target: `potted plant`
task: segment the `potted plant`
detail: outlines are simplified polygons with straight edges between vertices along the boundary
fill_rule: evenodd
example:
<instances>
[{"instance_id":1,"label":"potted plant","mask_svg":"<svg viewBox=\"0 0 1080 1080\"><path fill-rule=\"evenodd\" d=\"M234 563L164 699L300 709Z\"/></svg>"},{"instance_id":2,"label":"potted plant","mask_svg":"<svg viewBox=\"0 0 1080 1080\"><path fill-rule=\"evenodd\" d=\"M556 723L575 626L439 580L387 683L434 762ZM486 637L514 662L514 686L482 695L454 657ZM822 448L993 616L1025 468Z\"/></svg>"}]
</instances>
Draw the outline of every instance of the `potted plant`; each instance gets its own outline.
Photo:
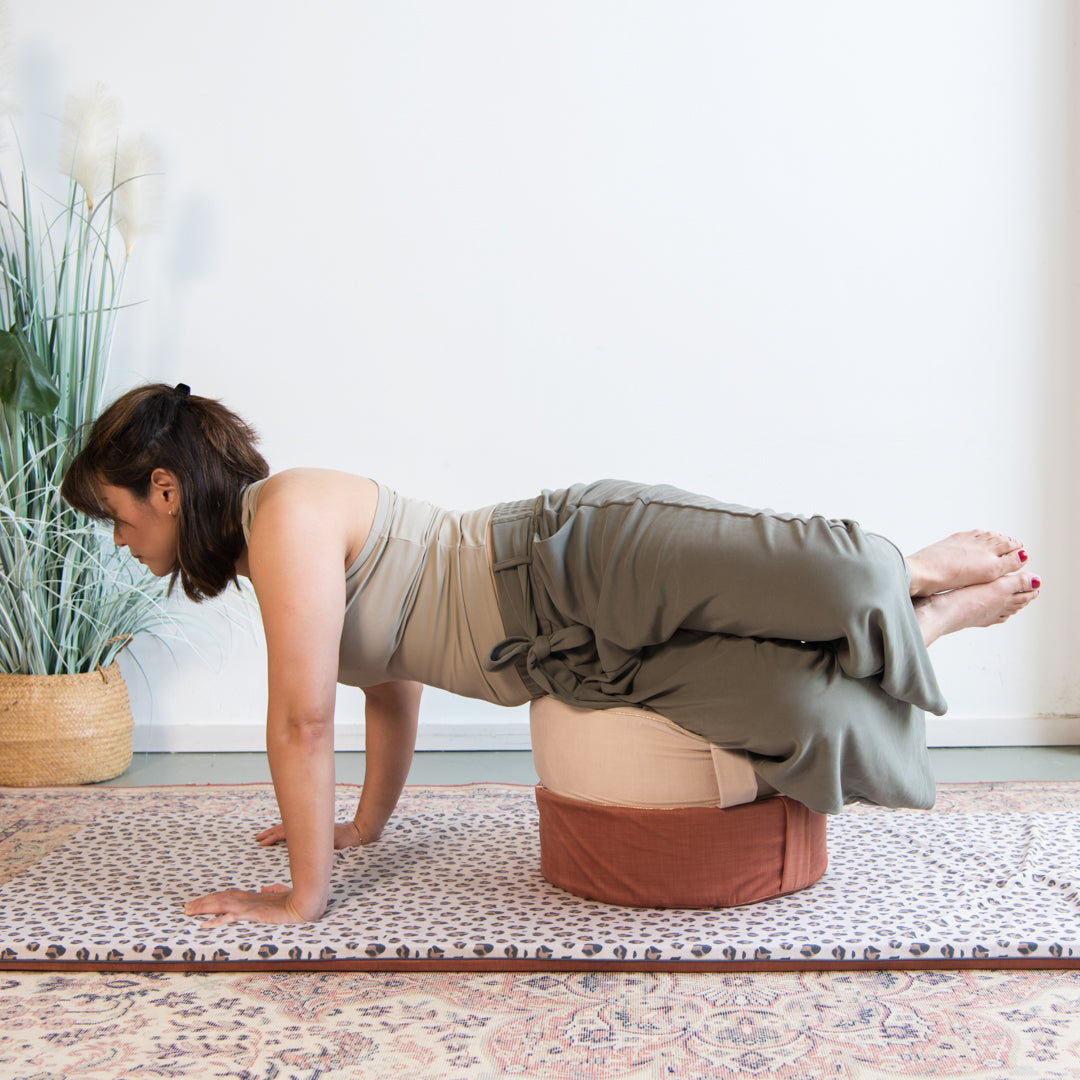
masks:
<instances>
[{"instance_id":1,"label":"potted plant","mask_svg":"<svg viewBox=\"0 0 1080 1080\"><path fill-rule=\"evenodd\" d=\"M21 148L8 155L18 161L18 181L9 188L0 167L0 786L91 782L119 774L132 756L132 717L116 656L135 634L160 630L166 621L162 583L137 573L115 548L109 530L66 507L59 490L67 457L80 432L100 411L126 264L138 232L144 228L155 169L144 141L127 146L116 140L115 105L101 86L85 99L69 99L61 161L68 178L66 198L54 198L31 185Z\"/></svg>"}]
</instances>

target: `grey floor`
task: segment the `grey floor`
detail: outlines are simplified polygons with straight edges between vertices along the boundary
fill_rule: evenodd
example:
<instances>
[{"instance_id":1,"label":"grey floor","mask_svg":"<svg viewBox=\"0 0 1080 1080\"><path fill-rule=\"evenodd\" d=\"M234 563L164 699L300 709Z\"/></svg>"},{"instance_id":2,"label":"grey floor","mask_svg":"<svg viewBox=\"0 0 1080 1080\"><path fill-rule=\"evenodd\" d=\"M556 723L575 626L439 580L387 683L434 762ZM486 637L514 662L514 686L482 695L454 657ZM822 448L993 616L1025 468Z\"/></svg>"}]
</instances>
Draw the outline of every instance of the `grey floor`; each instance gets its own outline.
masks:
<instances>
[{"instance_id":1,"label":"grey floor","mask_svg":"<svg viewBox=\"0 0 1080 1080\"><path fill-rule=\"evenodd\" d=\"M988 781L1049 779L1080 780L1080 746L1026 747L943 748L930 750L938 781ZM136 754L128 771L108 784L125 786L262 782L270 780L265 755L246 753L209 753L145 754ZM411 784L451 784L486 781L533 784L537 781L529 751L432 752L416 753L409 778ZM344 783L361 782L364 770L364 753L338 753L337 758L337 779Z\"/></svg>"}]
</instances>

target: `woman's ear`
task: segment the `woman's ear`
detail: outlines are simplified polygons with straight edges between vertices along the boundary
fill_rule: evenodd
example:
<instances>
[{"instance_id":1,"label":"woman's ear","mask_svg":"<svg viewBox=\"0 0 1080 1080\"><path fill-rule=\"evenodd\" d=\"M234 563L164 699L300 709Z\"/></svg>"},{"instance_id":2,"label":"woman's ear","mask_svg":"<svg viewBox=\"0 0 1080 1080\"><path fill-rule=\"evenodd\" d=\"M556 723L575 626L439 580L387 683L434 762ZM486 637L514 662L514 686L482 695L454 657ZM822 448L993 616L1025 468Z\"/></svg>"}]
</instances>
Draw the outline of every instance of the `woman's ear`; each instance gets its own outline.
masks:
<instances>
[{"instance_id":1,"label":"woman's ear","mask_svg":"<svg viewBox=\"0 0 1080 1080\"><path fill-rule=\"evenodd\" d=\"M150 497L155 501L160 500L171 514L179 510L180 502L180 497L179 485L175 476L171 471L163 468L157 468L152 472L150 482Z\"/></svg>"}]
</instances>

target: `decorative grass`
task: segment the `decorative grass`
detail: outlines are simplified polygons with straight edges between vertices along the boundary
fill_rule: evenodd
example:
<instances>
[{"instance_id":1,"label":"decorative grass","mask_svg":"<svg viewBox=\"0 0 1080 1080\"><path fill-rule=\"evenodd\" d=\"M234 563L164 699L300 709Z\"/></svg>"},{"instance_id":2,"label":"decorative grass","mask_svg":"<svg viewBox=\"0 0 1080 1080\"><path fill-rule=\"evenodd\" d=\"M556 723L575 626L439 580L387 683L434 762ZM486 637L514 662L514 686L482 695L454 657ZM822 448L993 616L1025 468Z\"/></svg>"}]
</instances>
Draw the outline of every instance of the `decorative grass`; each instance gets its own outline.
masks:
<instances>
[{"instance_id":1,"label":"decorative grass","mask_svg":"<svg viewBox=\"0 0 1080 1080\"><path fill-rule=\"evenodd\" d=\"M164 584L134 569L116 550L107 529L68 508L58 492L67 458L80 433L100 412L128 256L145 213L138 199L139 188L152 187L152 176L124 171L124 161L146 160L145 144L139 142L134 153L124 150L110 124L116 108L100 87L87 100L70 102L65 124L69 142L62 154L68 171L67 196L61 200L31 186L23 159L13 196L0 173L0 670L13 674L79 674L110 664L134 633L160 631L170 620L163 606Z\"/></svg>"}]
</instances>

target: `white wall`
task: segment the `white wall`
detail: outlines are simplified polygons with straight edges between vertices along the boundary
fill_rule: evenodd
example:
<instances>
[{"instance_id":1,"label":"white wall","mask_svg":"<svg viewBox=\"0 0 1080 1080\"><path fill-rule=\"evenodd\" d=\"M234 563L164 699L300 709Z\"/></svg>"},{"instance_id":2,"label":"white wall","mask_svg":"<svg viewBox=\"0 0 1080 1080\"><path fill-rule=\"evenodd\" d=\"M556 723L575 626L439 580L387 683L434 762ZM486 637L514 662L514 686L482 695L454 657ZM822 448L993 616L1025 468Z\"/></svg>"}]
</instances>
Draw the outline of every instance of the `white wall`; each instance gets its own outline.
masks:
<instances>
[{"instance_id":1,"label":"white wall","mask_svg":"<svg viewBox=\"0 0 1080 1080\"><path fill-rule=\"evenodd\" d=\"M190 0L181 8L123 0L8 0L18 49L25 149L44 182L53 167L64 94L102 79L125 104L128 129L145 131L162 149L168 190L160 233L135 249L126 298L148 301L125 315L113 357L116 390L146 379L185 380L199 393L222 397L260 427L272 466L333 465L377 476L408 493L453 506L478 505L605 474L674 482L731 500L856 518L910 550L960 527L998 527L1023 537L1047 586L1035 609L1001 629L968 633L934 647L952 713L931 725L934 742L1069 741L1078 738L1076 518L1076 329L1076 7L1067 0L763 0L553 0L544 4L503 1ZM174 661L149 642L134 647L154 692L128 664L142 745L191 749L260 746L265 674L256 636L236 628L202 660L177 647ZM522 715L430 694L422 714L426 744L506 745L525 738ZM363 697L342 692L341 745L354 745Z\"/></svg>"}]
</instances>

